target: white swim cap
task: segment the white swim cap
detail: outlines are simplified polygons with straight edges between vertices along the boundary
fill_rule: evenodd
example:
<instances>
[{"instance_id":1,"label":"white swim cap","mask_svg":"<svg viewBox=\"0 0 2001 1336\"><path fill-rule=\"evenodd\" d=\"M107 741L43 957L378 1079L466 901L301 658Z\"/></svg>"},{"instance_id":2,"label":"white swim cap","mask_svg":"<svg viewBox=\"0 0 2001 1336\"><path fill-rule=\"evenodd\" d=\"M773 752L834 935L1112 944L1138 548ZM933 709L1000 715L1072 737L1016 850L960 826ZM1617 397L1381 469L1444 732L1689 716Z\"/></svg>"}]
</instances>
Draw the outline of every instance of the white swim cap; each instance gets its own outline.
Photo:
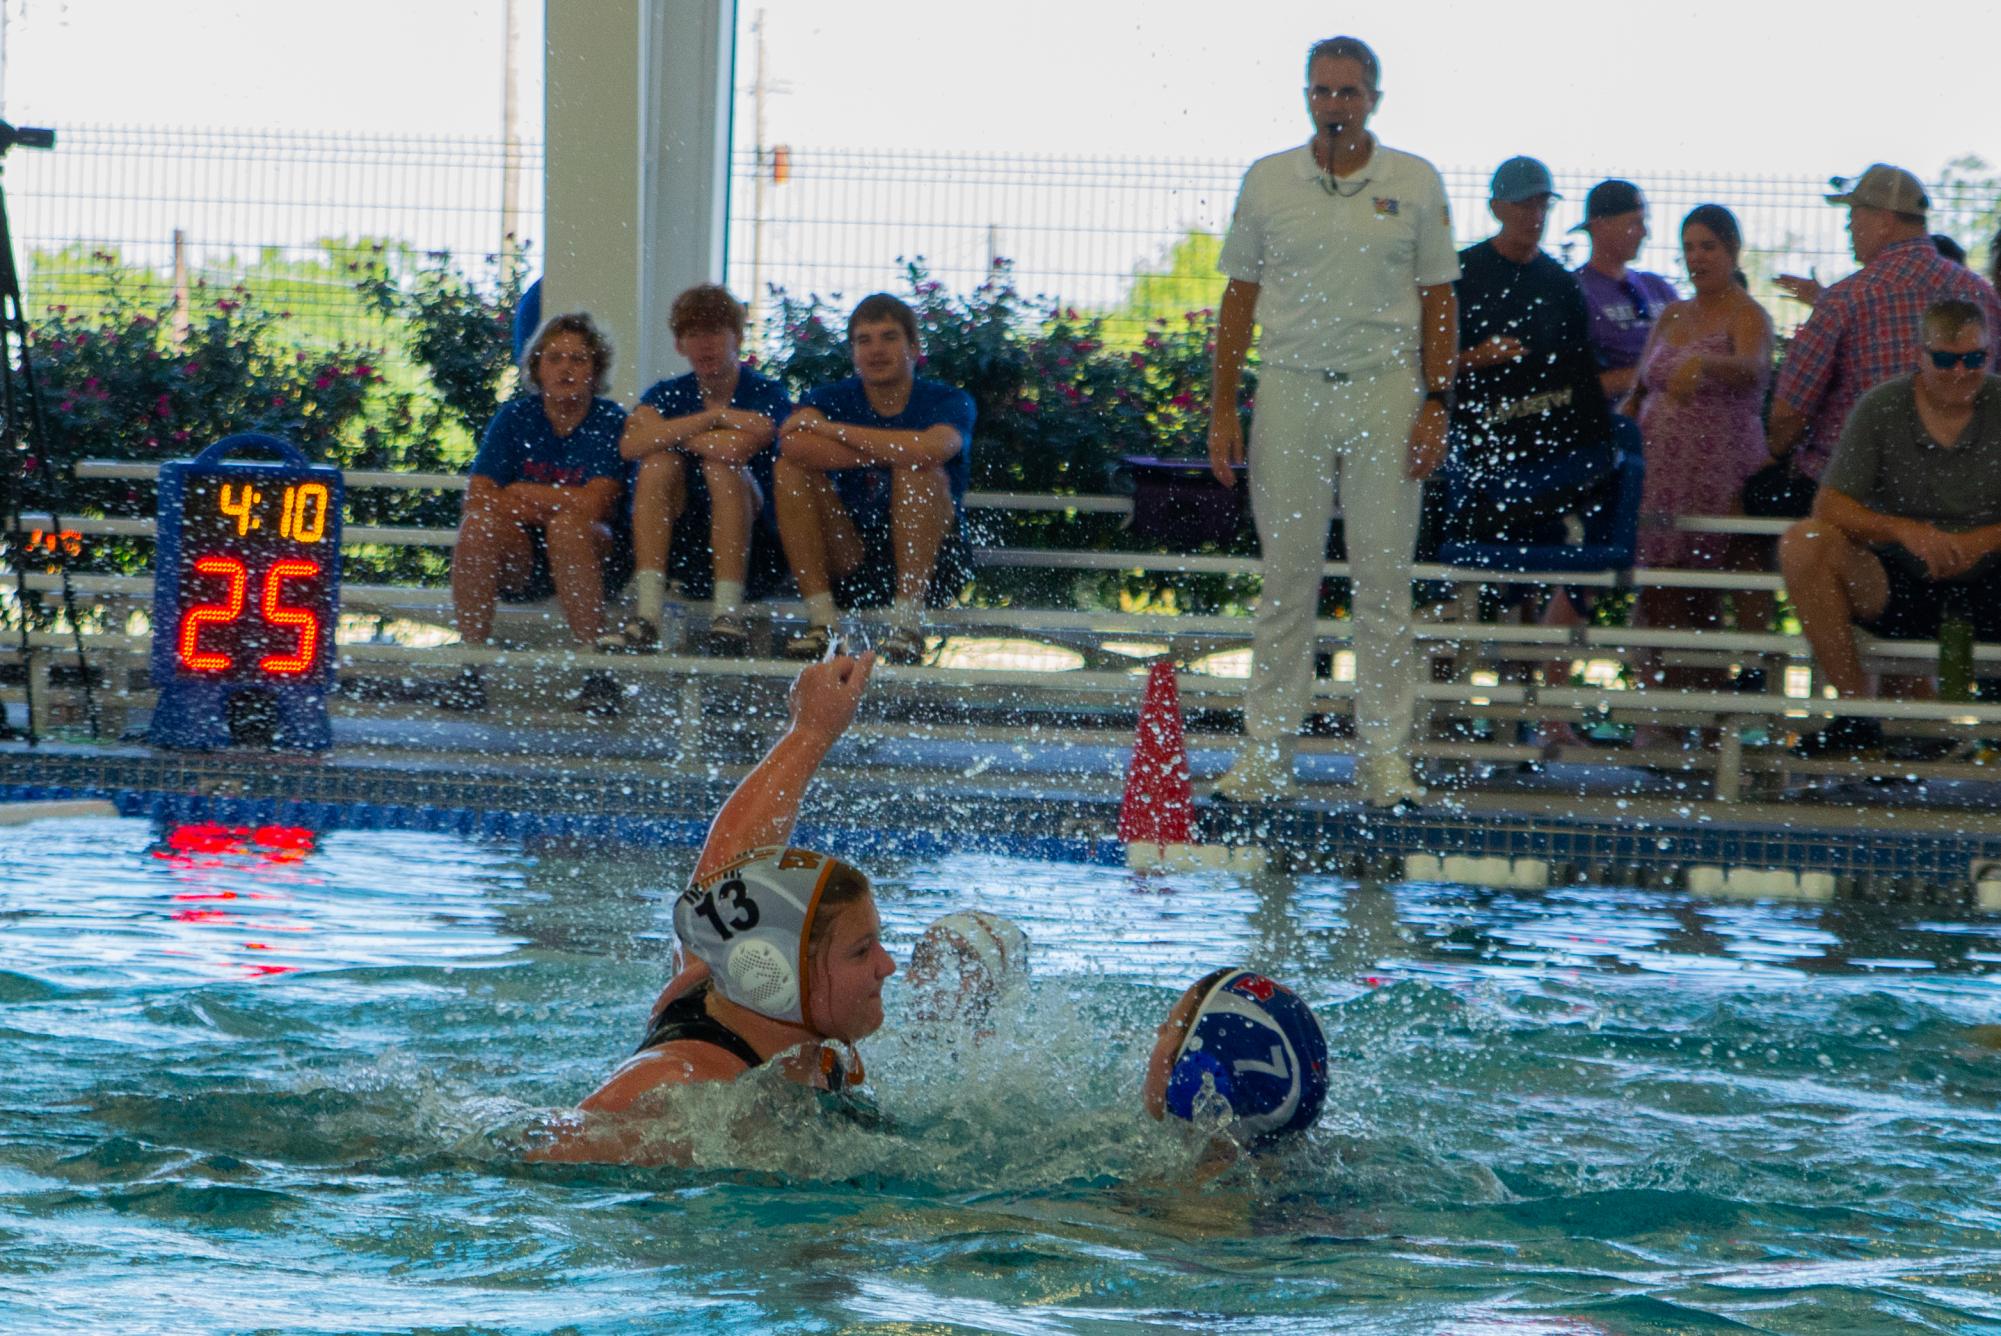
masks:
<instances>
[{"instance_id":1,"label":"white swim cap","mask_svg":"<svg viewBox=\"0 0 2001 1336\"><path fill-rule=\"evenodd\" d=\"M806 1003L807 956L814 919L823 892L835 873L843 870L866 884L860 873L837 858L797 848L773 846L749 850L709 876L694 883L680 896L674 911L675 930L686 951L709 966L714 985L725 998L760 1015L816 1029Z\"/></svg>"},{"instance_id":2,"label":"white swim cap","mask_svg":"<svg viewBox=\"0 0 2001 1336\"><path fill-rule=\"evenodd\" d=\"M1023 930L1010 920L984 911L973 910L953 913L937 920L926 929L926 936L936 933L948 936L974 959L994 986L999 987L1026 970L1028 943Z\"/></svg>"}]
</instances>

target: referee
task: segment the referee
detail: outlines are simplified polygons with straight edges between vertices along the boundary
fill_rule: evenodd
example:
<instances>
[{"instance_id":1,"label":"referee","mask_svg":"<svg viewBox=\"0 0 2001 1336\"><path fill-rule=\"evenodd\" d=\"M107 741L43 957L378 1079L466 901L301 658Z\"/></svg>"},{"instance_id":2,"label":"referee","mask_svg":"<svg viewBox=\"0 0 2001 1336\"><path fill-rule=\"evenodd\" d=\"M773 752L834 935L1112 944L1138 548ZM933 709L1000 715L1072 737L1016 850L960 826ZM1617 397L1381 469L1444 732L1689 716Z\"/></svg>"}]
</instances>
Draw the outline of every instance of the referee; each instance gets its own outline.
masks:
<instances>
[{"instance_id":1,"label":"referee","mask_svg":"<svg viewBox=\"0 0 2001 1336\"><path fill-rule=\"evenodd\" d=\"M1381 100L1378 59L1366 44L1350 36L1320 40L1308 51L1306 101L1314 132L1308 144L1257 160L1245 175L1218 267L1227 278L1216 338L1209 436L1211 467L1226 486L1247 456L1237 410L1240 375L1256 323L1261 329L1261 365L1249 469L1252 504L1263 554L1263 590L1255 622L1253 667L1245 705L1245 746L1216 793L1240 801L1268 801L1291 792L1294 739L1311 700L1321 567L1337 492L1342 503L1355 606L1357 781L1369 803L1383 807L1423 799L1405 752L1419 673L1412 639L1410 570L1422 480L1442 462L1456 363L1458 266L1443 183L1429 161L1380 145L1366 126Z\"/></svg>"}]
</instances>

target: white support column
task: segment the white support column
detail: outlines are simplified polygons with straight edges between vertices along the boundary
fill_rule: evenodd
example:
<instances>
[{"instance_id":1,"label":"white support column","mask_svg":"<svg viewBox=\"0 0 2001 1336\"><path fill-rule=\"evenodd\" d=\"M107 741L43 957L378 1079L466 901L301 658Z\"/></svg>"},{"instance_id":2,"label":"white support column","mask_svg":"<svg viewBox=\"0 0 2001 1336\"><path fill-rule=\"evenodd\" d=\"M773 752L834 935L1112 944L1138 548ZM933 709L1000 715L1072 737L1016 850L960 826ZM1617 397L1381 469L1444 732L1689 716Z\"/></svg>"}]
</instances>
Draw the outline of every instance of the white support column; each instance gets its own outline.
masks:
<instances>
[{"instance_id":1,"label":"white support column","mask_svg":"<svg viewBox=\"0 0 2001 1336\"><path fill-rule=\"evenodd\" d=\"M663 374L685 372L687 364L675 353L667 321L673 298L691 285L725 281L731 165L730 158L737 17L735 0L654 0L646 28L642 94L648 132L642 135L646 165L641 201L643 327L636 353L647 384Z\"/></svg>"},{"instance_id":2,"label":"white support column","mask_svg":"<svg viewBox=\"0 0 2001 1336\"><path fill-rule=\"evenodd\" d=\"M681 368L665 323L672 298L686 286L724 276L735 26L734 0L548 0L546 24L545 228L542 303L543 315L588 309L613 340L618 354L611 393L626 401L658 376Z\"/></svg>"}]
</instances>

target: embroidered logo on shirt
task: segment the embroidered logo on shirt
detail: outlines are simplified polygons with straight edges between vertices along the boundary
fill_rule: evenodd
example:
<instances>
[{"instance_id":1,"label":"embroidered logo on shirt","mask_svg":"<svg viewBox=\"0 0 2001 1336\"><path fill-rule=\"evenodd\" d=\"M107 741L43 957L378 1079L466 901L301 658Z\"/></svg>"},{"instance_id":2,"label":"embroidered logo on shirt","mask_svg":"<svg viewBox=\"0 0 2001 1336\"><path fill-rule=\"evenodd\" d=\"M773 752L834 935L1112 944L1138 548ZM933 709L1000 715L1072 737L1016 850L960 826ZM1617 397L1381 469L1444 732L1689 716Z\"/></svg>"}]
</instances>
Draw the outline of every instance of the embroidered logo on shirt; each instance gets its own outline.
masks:
<instances>
[{"instance_id":1,"label":"embroidered logo on shirt","mask_svg":"<svg viewBox=\"0 0 2001 1336\"><path fill-rule=\"evenodd\" d=\"M1398 198L1374 197L1373 201L1374 211L1377 216L1399 216L1399 202Z\"/></svg>"}]
</instances>

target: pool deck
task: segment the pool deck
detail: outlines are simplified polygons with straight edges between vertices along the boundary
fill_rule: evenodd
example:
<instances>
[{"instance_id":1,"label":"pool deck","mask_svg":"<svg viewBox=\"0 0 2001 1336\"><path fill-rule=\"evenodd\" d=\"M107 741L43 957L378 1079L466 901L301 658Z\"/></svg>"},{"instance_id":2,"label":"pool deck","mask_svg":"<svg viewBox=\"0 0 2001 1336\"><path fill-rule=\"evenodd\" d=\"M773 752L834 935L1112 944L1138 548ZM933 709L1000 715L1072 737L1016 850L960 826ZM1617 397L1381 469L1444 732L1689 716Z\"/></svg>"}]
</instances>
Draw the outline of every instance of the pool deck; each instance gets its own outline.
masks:
<instances>
[{"instance_id":1,"label":"pool deck","mask_svg":"<svg viewBox=\"0 0 2001 1336\"><path fill-rule=\"evenodd\" d=\"M1260 850L1275 864L1381 877L1428 876L1523 888L1572 882L1690 888L1747 896L1899 898L2001 909L2001 784L1911 777L1824 776L1771 802L1718 802L1701 774L1610 763L1427 763L1434 793L1424 806L1385 812L1365 808L1348 783L1351 759L1306 740L1297 800L1244 808L1207 799L1208 784L1228 763L1235 738L1194 729L1189 738L1201 842ZM511 840L688 846L771 735L778 698L701 731L701 736L627 729L615 750L577 728L458 718L337 718L335 749L321 754L167 752L136 744L0 743L0 801L108 800L127 816L336 829L414 829ZM851 853L919 856L966 849L1109 863L1127 860L1115 833L1128 750L1106 729L963 729L876 720L837 747L804 807L801 838Z\"/></svg>"}]
</instances>

